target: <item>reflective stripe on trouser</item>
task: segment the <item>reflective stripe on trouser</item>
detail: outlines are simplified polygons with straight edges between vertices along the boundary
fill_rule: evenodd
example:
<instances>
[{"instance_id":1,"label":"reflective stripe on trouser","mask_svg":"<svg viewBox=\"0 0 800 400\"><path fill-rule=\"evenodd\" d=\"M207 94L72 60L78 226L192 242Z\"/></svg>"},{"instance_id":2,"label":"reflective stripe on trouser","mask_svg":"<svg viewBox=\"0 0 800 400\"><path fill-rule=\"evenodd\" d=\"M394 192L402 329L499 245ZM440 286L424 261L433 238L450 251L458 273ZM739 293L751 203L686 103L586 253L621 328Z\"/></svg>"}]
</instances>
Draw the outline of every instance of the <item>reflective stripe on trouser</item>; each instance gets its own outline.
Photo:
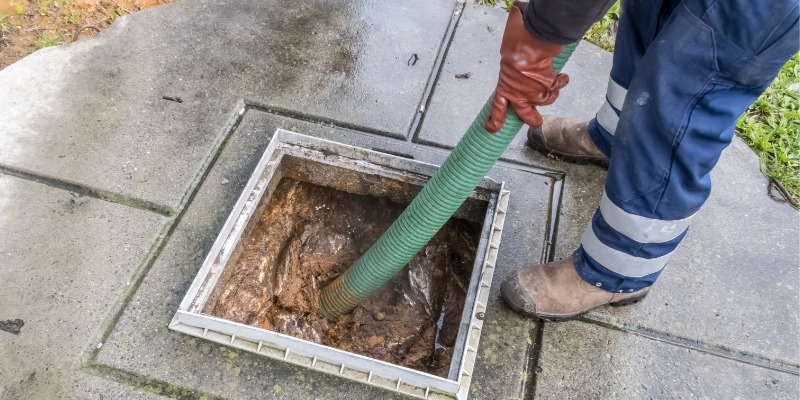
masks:
<instances>
[{"instance_id":1,"label":"reflective stripe on trouser","mask_svg":"<svg viewBox=\"0 0 800 400\"><path fill-rule=\"evenodd\" d=\"M661 3L624 0L606 101L590 124L590 135L600 149L611 157L603 199L582 239L582 245L574 254L577 271L586 281L610 291L632 291L651 286L685 235L692 217L707 199L711 185L709 174L723 150L731 141L736 120L769 84L781 67L798 49L798 3L793 0L771 2L694 0L666 0Z\"/></svg>"},{"instance_id":2,"label":"reflective stripe on trouser","mask_svg":"<svg viewBox=\"0 0 800 400\"><path fill-rule=\"evenodd\" d=\"M627 93L627 89L609 77L608 86L604 102L598 111L595 118L590 121L589 129L594 140L595 135L603 138L595 141L602 152L609 156L611 152L611 144L618 125L619 119Z\"/></svg>"}]
</instances>

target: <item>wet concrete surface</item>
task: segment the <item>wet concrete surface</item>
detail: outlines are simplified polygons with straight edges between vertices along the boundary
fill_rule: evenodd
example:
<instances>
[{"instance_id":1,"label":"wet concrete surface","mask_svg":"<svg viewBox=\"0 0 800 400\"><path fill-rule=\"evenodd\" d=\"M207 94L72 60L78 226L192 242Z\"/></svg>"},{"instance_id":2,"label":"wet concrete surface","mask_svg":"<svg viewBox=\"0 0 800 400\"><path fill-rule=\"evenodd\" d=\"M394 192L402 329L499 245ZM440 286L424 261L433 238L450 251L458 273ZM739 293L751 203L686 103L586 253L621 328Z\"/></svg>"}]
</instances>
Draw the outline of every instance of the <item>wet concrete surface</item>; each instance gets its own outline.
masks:
<instances>
[{"instance_id":1,"label":"wet concrete surface","mask_svg":"<svg viewBox=\"0 0 800 400\"><path fill-rule=\"evenodd\" d=\"M558 324L546 324L544 332L544 339L537 368L536 398L547 399L564 399L564 392L575 398L741 398L762 399L797 399L797 376L744 363L649 339L633 334L579 322L569 322Z\"/></svg>"},{"instance_id":2,"label":"wet concrete surface","mask_svg":"<svg viewBox=\"0 0 800 400\"><path fill-rule=\"evenodd\" d=\"M420 130L414 141L450 148L454 147L494 90L499 72L499 49L507 14L504 10L497 8L488 8L469 3L465 8L442 68L442 73L436 85ZM600 71L610 71L611 54L589 43L582 42L562 72L570 75L570 84L560 91L559 100L550 106L538 108L542 114L560 115L583 119L592 118L605 97L607 80ZM547 165L529 157L525 145L527 125L520 132L502 158L530 164ZM468 73L469 77L465 79L463 75ZM555 165L560 171L564 168Z\"/></svg>"},{"instance_id":3,"label":"wet concrete surface","mask_svg":"<svg viewBox=\"0 0 800 400\"><path fill-rule=\"evenodd\" d=\"M73 365L79 364L90 341L100 333L103 322L113 312L118 298L125 292L132 277L143 261L167 219L159 215L90 198L76 196L66 191L5 175L0 175L0 275L0 325L0 398L66 398L75 396Z\"/></svg>"},{"instance_id":4,"label":"wet concrete surface","mask_svg":"<svg viewBox=\"0 0 800 400\"><path fill-rule=\"evenodd\" d=\"M451 0L378 3L367 1L302 2L289 8L282 2L188 0L142 11L120 18L109 30L69 45L41 50L3 70L0 76L0 107L4 115L0 131L0 148L12 150L0 152L0 165L149 201L174 209L180 208L189 187L216 144L235 103L243 97L324 120L339 121L383 134L405 137L414 118L441 43L441 39L459 5ZM416 53L418 60L413 66L406 63ZM182 103L167 100L163 97L181 97Z\"/></svg>"},{"instance_id":5,"label":"wet concrete surface","mask_svg":"<svg viewBox=\"0 0 800 400\"><path fill-rule=\"evenodd\" d=\"M499 71L499 48L507 15L506 11L496 8L489 8L471 4L467 4L460 19L446 58L442 66L442 72L434 88L434 92L424 116L423 123L415 138L415 142L454 147L493 92L496 84ZM464 74L469 74L469 78L463 78Z\"/></svg>"},{"instance_id":6,"label":"wet concrete surface","mask_svg":"<svg viewBox=\"0 0 800 400\"><path fill-rule=\"evenodd\" d=\"M75 373L75 371L62 371L58 373L53 373L48 370L49 366L30 372L18 381L9 382L4 388L0 388L0 396L5 400L54 399L64 400L109 399L133 399L154 400L163 399L167 396L174 398L182 394L181 390L169 392L157 384L143 383L136 385L118 382L107 377L84 373Z\"/></svg>"}]
</instances>

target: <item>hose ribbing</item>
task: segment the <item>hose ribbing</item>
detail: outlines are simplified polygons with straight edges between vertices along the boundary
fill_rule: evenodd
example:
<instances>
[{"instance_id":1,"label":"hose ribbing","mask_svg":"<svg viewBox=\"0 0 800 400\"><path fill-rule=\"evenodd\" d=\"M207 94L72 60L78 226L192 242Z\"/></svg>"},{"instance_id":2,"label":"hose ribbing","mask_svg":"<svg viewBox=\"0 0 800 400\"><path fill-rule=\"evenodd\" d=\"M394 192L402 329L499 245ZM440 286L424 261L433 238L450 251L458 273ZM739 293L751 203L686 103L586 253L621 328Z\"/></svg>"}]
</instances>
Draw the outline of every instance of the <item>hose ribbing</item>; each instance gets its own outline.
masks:
<instances>
[{"instance_id":1,"label":"hose ribbing","mask_svg":"<svg viewBox=\"0 0 800 400\"><path fill-rule=\"evenodd\" d=\"M579 42L575 42L564 46L561 52L557 57L553 58L553 65L554 69L558 74L562 70L566 63L573 53L577 46Z\"/></svg>"}]
</instances>

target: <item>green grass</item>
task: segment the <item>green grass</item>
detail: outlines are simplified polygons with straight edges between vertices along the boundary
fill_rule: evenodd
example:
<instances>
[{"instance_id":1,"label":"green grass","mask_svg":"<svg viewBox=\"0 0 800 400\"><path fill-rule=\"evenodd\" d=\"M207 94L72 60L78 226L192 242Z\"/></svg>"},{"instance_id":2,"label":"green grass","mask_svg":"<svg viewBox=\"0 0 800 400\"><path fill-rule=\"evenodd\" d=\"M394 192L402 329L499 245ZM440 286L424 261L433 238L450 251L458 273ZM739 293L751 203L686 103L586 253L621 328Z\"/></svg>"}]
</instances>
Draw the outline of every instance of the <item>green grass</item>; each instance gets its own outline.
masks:
<instances>
[{"instance_id":1,"label":"green grass","mask_svg":"<svg viewBox=\"0 0 800 400\"><path fill-rule=\"evenodd\" d=\"M48 13L50 9L51 3L52 5L51 0L40 0L39 5L39 14L42 16L46 16Z\"/></svg>"},{"instance_id":2,"label":"green grass","mask_svg":"<svg viewBox=\"0 0 800 400\"><path fill-rule=\"evenodd\" d=\"M780 189L782 185L789 197L786 201L798 208L797 199L800 199L800 103L799 99L800 85L800 53L793 56L783 67L777 77L770 86L748 110L737 121L736 132L758 155L761 162L762 172Z\"/></svg>"},{"instance_id":3,"label":"green grass","mask_svg":"<svg viewBox=\"0 0 800 400\"><path fill-rule=\"evenodd\" d=\"M476 4L493 7L497 5L499 3L503 3L503 8L507 10L513 5L513 0L474 0Z\"/></svg>"},{"instance_id":4,"label":"green grass","mask_svg":"<svg viewBox=\"0 0 800 400\"><path fill-rule=\"evenodd\" d=\"M113 6L106 6L102 7L102 11L106 17L106 21L110 24L114 23L121 16L126 14L126 11L120 7L112 5Z\"/></svg>"},{"instance_id":5,"label":"green grass","mask_svg":"<svg viewBox=\"0 0 800 400\"><path fill-rule=\"evenodd\" d=\"M0 14L0 37L4 36L5 34L9 33L14 29L14 25L8 20L8 16L6 15Z\"/></svg>"},{"instance_id":6,"label":"green grass","mask_svg":"<svg viewBox=\"0 0 800 400\"><path fill-rule=\"evenodd\" d=\"M60 38L56 35L50 33L44 32L39 34L37 39L35 45L37 49L43 49L41 48L56 46L60 44Z\"/></svg>"},{"instance_id":7,"label":"green grass","mask_svg":"<svg viewBox=\"0 0 800 400\"><path fill-rule=\"evenodd\" d=\"M613 52L618 23L620 16L620 4L618 0L609 10L605 16L598 22L591 27L589 29L584 36L584 39L608 51Z\"/></svg>"},{"instance_id":8,"label":"green grass","mask_svg":"<svg viewBox=\"0 0 800 400\"><path fill-rule=\"evenodd\" d=\"M69 9L69 14L65 16L65 20L67 23L71 23L76 25L80 25L80 21L81 21L83 17L81 13L78 11L73 9Z\"/></svg>"}]
</instances>

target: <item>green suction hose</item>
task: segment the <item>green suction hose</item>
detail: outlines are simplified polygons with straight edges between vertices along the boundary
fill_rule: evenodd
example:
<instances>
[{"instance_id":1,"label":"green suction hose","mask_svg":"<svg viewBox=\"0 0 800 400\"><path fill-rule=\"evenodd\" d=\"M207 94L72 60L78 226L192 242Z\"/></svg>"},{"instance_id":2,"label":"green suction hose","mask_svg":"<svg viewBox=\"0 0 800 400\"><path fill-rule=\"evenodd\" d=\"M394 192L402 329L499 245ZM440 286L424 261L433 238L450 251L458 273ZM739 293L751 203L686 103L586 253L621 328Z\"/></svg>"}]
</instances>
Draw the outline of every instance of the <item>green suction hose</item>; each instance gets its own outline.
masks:
<instances>
[{"instance_id":1,"label":"green suction hose","mask_svg":"<svg viewBox=\"0 0 800 400\"><path fill-rule=\"evenodd\" d=\"M499 158L522 127L523 123L510 106L502 130L493 134L485 131L485 124L490 114L491 96L465 134L439 169L400 216L369 250L364 254L342 275L321 291L321 310L327 319L334 319L353 310L375 291L383 286L410 261L413 257L441 228L469 196ZM558 74L578 44L574 43L566 46L559 56L553 59L554 69Z\"/></svg>"},{"instance_id":2,"label":"green suction hose","mask_svg":"<svg viewBox=\"0 0 800 400\"><path fill-rule=\"evenodd\" d=\"M557 57L553 58L553 65L554 69L557 74L562 70L566 63L573 53L577 46L579 42L575 42L567 45L563 48L561 52Z\"/></svg>"}]
</instances>

